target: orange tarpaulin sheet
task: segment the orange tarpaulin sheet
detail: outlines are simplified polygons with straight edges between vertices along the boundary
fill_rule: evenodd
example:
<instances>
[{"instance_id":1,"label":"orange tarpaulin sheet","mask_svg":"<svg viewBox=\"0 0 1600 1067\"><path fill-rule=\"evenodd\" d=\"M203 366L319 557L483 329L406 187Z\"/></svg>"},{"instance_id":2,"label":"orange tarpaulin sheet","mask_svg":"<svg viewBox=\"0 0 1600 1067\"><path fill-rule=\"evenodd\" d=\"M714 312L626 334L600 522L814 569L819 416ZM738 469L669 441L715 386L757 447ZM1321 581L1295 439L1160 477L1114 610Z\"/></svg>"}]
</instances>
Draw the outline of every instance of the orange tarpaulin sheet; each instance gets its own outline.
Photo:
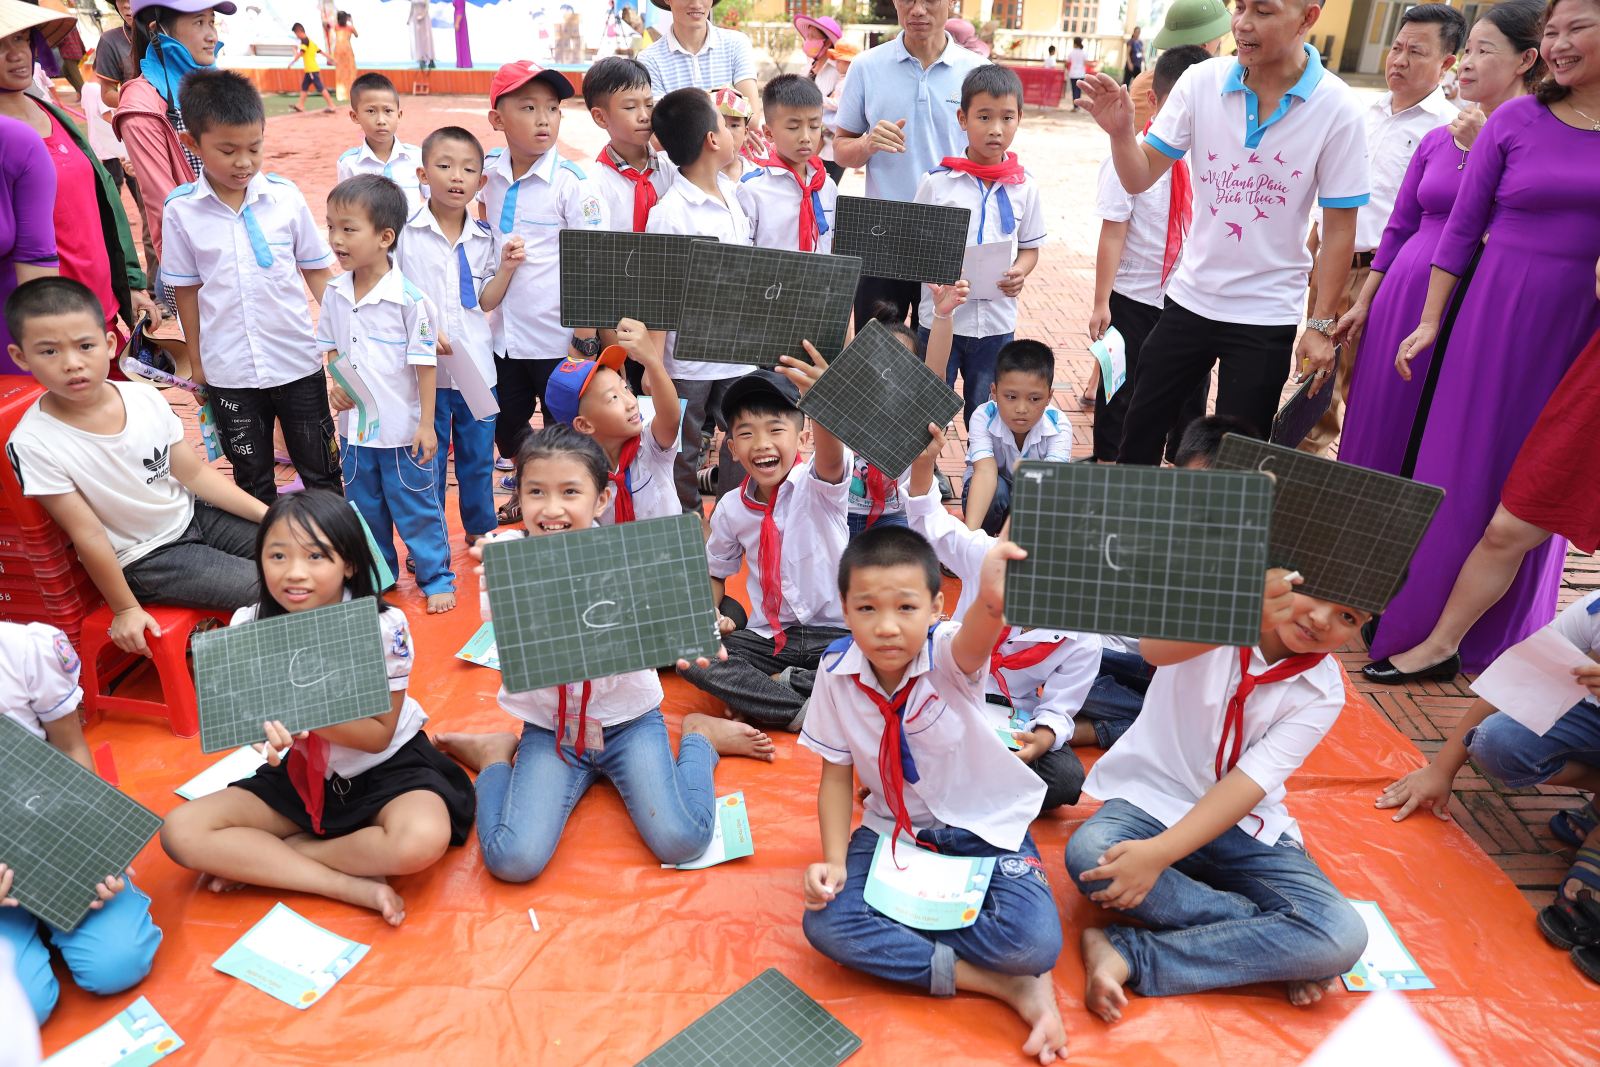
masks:
<instances>
[{"instance_id":1,"label":"orange tarpaulin sheet","mask_svg":"<svg viewBox=\"0 0 1600 1067\"><path fill-rule=\"evenodd\" d=\"M864 1039L851 1064L1019 1063L1026 1030L1005 1006L972 994L945 1001L846 970L814 953L801 933L801 871L820 856L814 809L819 759L783 734L775 765L729 758L717 767L717 792L745 791L757 854L700 872L662 870L640 840L614 790L602 782L578 804L549 868L529 886L498 883L484 871L474 839L426 872L393 881L408 905L405 925L390 929L373 913L317 898L253 888L213 895L152 844L134 864L165 937L150 977L131 993L99 999L64 983L61 1004L43 1032L47 1052L58 1050L143 994L187 1043L171 1062L202 1064L628 1064L638 1060L762 970L775 965ZM1416 750L1353 692L1335 729L1290 783L1289 803L1318 862L1347 897L1377 900L1437 989L1406 996L1466 1064L1593 1064L1600 1061L1600 992L1537 933L1529 907L1514 886L1457 826L1420 814L1397 826L1371 804L1383 783L1423 762ZM1123 1022L1109 1027L1083 1011L1076 931L1107 917L1067 885L1062 856L1068 834L1094 810L1088 802L1042 817L1034 827L1065 927L1067 944L1054 974L1074 1064L1293 1064L1304 1058L1361 1000L1341 990L1309 1009L1290 1007L1281 988L1262 986L1166 999L1133 998ZM212 962L280 899L316 923L373 948L319 1004L300 1013L213 969ZM498 673L452 658L479 625L471 563L457 552L462 607L445 616L426 616L410 579L392 597L409 615L418 652L411 690L431 716L428 730L514 730L519 724L495 705ZM217 759L154 723L112 719L89 728L91 746L111 742L123 789L160 813L181 802L171 790ZM676 678L665 677L669 723L714 703Z\"/></svg>"}]
</instances>

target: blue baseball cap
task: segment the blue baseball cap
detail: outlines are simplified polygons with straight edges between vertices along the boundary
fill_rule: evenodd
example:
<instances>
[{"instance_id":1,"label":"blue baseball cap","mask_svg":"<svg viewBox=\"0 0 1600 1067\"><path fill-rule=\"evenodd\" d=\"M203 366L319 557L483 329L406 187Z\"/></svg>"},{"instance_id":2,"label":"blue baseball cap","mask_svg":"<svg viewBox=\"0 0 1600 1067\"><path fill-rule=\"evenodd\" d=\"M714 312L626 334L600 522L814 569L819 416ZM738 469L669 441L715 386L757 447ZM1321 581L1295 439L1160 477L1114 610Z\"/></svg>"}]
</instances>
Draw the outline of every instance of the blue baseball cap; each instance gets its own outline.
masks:
<instances>
[{"instance_id":1,"label":"blue baseball cap","mask_svg":"<svg viewBox=\"0 0 1600 1067\"><path fill-rule=\"evenodd\" d=\"M597 370L604 367L620 373L626 361L626 352L621 346L613 344L606 347L596 360L567 358L552 372L545 389L544 400L547 413L560 422L570 425L578 415L581 399Z\"/></svg>"}]
</instances>

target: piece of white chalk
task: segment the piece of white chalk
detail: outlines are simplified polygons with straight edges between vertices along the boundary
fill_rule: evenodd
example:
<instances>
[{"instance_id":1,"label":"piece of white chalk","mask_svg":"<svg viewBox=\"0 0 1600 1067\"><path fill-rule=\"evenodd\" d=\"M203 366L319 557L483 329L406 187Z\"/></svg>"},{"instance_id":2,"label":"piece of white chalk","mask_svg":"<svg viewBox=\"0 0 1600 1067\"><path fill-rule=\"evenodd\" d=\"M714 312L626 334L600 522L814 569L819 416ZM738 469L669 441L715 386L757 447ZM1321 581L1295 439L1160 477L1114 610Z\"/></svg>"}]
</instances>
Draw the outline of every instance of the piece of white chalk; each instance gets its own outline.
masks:
<instances>
[{"instance_id":1,"label":"piece of white chalk","mask_svg":"<svg viewBox=\"0 0 1600 1067\"><path fill-rule=\"evenodd\" d=\"M540 925L534 909L529 908L528 913L534 932L540 932Z\"/></svg>"},{"instance_id":2,"label":"piece of white chalk","mask_svg":"<svg viewBox=\"0 0 1600 1067\"><path fill-rule=\"evenodd\" d=\"M1285 580L1292 583L1298 580L1303 581L1303 576L1297 571L1293 571L1284 576Z\"/></svg>"}]
</instances>

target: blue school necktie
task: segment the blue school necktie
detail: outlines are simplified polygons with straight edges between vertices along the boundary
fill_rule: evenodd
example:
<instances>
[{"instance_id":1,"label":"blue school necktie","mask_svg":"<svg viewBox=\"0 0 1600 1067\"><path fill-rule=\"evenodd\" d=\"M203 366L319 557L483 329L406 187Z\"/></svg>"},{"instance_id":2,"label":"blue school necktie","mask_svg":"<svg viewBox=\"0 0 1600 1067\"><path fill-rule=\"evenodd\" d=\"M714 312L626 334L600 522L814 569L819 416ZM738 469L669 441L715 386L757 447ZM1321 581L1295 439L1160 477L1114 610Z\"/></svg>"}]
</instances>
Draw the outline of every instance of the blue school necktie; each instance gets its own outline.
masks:
<instances>
[{"instance_id":1,"label":"blue school necktie","mask_svg":"<svg viewBox=\"0 0 1600 1067\"><path fill-rule=\"evenodd\" d=\"M258 266L265 268L271 267L275 261L271 248L261 227L253 212L252 207L247 204L242 208L241 215Z\"/></svg>"},{"instance_id":2,"label":"blue school necktie","mask_svg":"<svg viewBox=\"0 0 1600 1067\"><path fill-rule=\"evenodd\" d=\"M499 223L500 231L505 234L509 234L513 232L515 222L517 201L520 191L520 182L511 182L508 187L502 207Z\"/></svg>"},{"instance_id":3,"label":"blue school necktie","mask_svg":"<svg viewBox=\"0 0 1600 1067\"><path fill-rule=\"evenodd\" d=\"M995 199L1000 215L1002 235L1011 236L1016 230L1016 221L1010 198L1005 185L997 183L995 187Z\"/></svg>"},{"instance_id":4,"label":"blue school necktie","mask_svg":"<svg viewBox=\"0 0 1600 1067\"><path fill-rule=\"evenodd\" d=\"M459 300L463 309L475 309L478 305L477 297L474 288L474 279L465 249L464 244L457 244L455 249L458 267Z\"/></svg>"}]
</instances>

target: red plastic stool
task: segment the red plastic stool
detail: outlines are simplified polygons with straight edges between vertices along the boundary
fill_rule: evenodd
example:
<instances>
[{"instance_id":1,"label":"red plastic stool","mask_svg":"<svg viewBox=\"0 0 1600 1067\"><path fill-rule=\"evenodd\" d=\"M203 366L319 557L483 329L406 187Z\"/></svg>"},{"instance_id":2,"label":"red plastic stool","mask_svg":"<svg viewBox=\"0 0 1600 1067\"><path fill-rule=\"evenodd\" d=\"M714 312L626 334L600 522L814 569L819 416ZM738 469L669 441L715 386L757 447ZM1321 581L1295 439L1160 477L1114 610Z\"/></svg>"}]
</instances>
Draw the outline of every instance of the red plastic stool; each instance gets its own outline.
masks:
<instances>
[{"instance_id":1,"label":"red plastic stool","mask_svg":"<svg viewBox=\"0 0 1600 1067\"><path fill-rule=\"evenodd\" d=\"M80 652L85 706L92 722L110 710L166 720L173 733L181 737L195 737L199 729L196 690L185 658L190 636L202 621L219 618L215 612L160 605L145 605L145 610L155 619L162 632L160 637L145 634L152 653L151 659L159 678L164 702L109 695L101 691L101 658L110 654L121 657L120 666L140 659L117 649L108 636L114 613L104 604L83 621Z\"/></svg>"}]
</instances>

